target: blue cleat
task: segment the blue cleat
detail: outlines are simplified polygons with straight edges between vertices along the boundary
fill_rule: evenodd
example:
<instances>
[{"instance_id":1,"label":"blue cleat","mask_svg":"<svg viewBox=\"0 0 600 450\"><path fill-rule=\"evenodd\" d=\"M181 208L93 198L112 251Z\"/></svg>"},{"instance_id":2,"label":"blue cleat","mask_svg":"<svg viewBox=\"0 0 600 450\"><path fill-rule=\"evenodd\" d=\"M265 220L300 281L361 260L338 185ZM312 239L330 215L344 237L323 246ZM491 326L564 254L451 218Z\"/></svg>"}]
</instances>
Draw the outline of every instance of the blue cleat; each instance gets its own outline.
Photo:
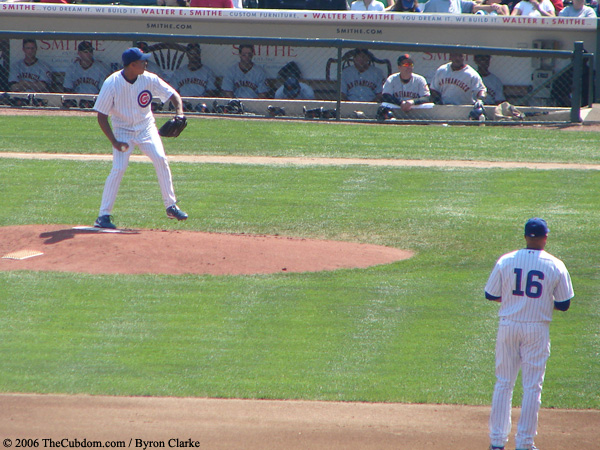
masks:
<instances>
[{"instance_id":1,"label":"blue cleat","mask_svg":"<svg viewBox=\"0 0 600 450\"><path fill-rule=\"evenodd\" d=\"M166 209L166 213L168 218L172 219L176 219L179 221L186 220L188 217L188 215L180 209L179 209L177 205L174 204Z\"/></svg>"},{"instance_id":2,"label":"blue cleat","mask_svg":"<svg viewBox=\"0 0 600 450\"><path fill-rule=\"evenodd\" d=\"M117 228L112 222L112 216L108 215L102 215L97 218L94 224L94 227L99 228L115 229Z\"/></svg>"}]
</instances>

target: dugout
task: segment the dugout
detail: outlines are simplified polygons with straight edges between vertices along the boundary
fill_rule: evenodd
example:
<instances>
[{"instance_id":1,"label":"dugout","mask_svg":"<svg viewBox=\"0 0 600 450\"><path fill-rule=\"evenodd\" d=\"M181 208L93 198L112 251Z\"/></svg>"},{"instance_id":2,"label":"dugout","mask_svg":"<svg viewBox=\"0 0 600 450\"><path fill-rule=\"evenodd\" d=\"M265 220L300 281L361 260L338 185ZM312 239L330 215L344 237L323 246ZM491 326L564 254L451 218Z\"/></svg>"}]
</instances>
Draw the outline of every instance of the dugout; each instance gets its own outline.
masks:
<instances>
[{"instance_id":1,"label":"dugout","mask_svg":"<svg viewBox=\"0 0 600 450\"><path fill-rule=\"evenodd\" d=\"M235 61L237 43L253 39L257 47L256 62L264 66L274 87L278 84L277 73L285 64L294 61L302 68L303 76L315 90L319 100L336 100L330 97L336 88L336 66L329 69L335 73L327 75L327 62L333 59L341 61L345 51L361 42L376 50L378 59L395 62L398 53L402 51L416 52L416 72L428 77L448 57L440 43L464 48L472 47L471 56L481 47L485 51L496 49L492 69L505 83L507 99L522 105L551 106L551 79L570 66L575 42L581 41L590 58L595 52L598 38L597 19L523 18L492 16L435 14L373 13L342 11L278 10L222 10L187 8L97 5L65 5L30 3L2 3L0 7L0 23L4 45L8 50L3 53L4 67L21 54L19 40L24 33L35 34L40 43L40 55L49 60L56 69L57 91L66 66L73 58L73 49L80 40L94 40L99 54L116 69L122 46L112 44L118 40L125 46L142 39L154 44L165 41L187 42L196 41L208 46L203 51L203 58L218 74ZM555 54L518 57L509 53L513 51L544 50ZM599 62L591 58L590 63L594 68Z\"/></svg>"}]
</instances>

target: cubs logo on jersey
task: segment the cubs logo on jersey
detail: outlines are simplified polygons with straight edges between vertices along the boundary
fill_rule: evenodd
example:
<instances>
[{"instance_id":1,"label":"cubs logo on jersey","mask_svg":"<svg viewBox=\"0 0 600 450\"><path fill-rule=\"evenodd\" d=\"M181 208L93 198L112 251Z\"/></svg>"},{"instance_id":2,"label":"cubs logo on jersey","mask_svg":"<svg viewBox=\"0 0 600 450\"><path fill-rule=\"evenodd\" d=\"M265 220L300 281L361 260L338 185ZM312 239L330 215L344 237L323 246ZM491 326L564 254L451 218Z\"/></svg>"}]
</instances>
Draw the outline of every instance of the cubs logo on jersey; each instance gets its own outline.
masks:
<instances>
[{"instance_id":1,"label":"cubs logo on jersey","mask_svg":"<svg viewBox=\"0 0 600 450\"><path fill-rule=\"evenodd\" d=\"M104 82L93 109L103 114L110 115L114 129L127 129L133 131L142 131L155 123L150 106L155 97L164 103L168 101L170 97L176 93L174 89L156 75L148 72L138 76L133 83L127 80L123 75L122 71L117 71L108 77Z\"/></svg>"},{"instance_id":2,"label":"cubs logo on jersey","mask_svg":"<svg viewBox=\"0 0 600 450\"><path fill-rule=\"evenodd\" d=\"M147 107L152 101L152 93L148 90L143 90L138 96L138 104L143 108Z\"/></svg>"}]
</instances>

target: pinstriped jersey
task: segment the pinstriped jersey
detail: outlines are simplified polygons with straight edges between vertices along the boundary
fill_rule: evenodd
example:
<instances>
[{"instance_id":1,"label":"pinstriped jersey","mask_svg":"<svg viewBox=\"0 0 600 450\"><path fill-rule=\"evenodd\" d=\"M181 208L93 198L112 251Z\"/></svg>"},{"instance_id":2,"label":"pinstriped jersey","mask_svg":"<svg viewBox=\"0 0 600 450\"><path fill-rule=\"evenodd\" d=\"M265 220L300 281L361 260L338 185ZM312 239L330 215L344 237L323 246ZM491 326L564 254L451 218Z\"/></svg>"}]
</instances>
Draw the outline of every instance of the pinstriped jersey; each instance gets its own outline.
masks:
<instances>
[{"instance_id":1,"label":"pinstriped jersey","mask_svg":"<svg viewBox=\"0 0 600 450\"><path fill-rule=\"evenodd\" d=\"M116 71L105 80L95 103L94 109L99 112L110 116L113 127L135 132L146 130L155 123L151 108L152 98L157 97L164 103L177 91L155 74L147 71L140 75L133 84L128 82L124 77L122 71Z\"/></svg>"},{"instance_id":2,"label":"pinstriped jersey","mask_svg":"<svg viewBox=\"0 0 600 450\"><path fill-rule=\"evenodd\" d=\"M502 297L499 312L499 316L519 322L551 322L554 302L561 302L571 299L574 295L573 289L569 273L562 261L543 250L521 249L504 255L498 259L485 287L485 291L489 294L496 297Z\"/></svg>"}]
</instances>

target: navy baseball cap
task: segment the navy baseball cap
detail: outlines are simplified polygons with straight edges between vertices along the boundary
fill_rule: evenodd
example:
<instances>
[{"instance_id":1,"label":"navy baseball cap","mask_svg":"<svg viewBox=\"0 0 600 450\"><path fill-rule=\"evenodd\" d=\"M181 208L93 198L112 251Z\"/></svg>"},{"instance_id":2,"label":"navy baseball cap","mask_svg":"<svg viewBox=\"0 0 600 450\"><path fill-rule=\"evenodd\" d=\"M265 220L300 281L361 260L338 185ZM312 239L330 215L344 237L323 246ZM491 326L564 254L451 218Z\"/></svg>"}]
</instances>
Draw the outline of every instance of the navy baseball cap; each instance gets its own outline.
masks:
<instances>
[{"instance_id":1,"label":"navy baseball cap","mask_svg":"<svg viewBox=\"0 0 600 450\"><path fill-rule=\"evenodd\" d=\"M550 231L545 220L540 218L531 218L526 222L525 227L525 236L534 237L543 237L547 236Z\"/></svg>"},{"instance_id":2,"label":"navy baseball cap","mask_svg":"<svg viewBox=\"0 0 600 450\"><path fill-rule=\"evenodd\" d=\"M285 80L284 85L284 93L289 97L294 98L299 94L301 89L300 84L298 79L294 77L290 77Z\"/></svg>"},{"instance_id":3,"label":"navy baseball cap","mask_svg":"<svg viewBox=\"0 0 600 450\"><path fill-rule=\"evenodd\" d=\"M86 52L85 51L93 52L93 46L91 42L87 41L83 41L78 44L78 51Z\"/></svg>"},{"instance_id":4,"label":"navy baseball cap","mask_svg":"<svg viewBox=\"0 0 600 450\"><path fill-rule=\"evenodd\" d=\"M141 60L147 60L153 55L150 53L144 53L141 49L134 47L130 48L123 52L122 57L123 65L126 66L136 61Z\"/></svg>"},{"instance_id":5,"label":"navy baseball cap","mask_svg":"<svg viewBox=\"0 0 600 450\"><path fill-rule=\"evenodd\" d=\"M413 60L409 54L403 54L398 57L397 64L399 66L406 62L414 65L414 61Z\"/></svg>"}]
</instances>

